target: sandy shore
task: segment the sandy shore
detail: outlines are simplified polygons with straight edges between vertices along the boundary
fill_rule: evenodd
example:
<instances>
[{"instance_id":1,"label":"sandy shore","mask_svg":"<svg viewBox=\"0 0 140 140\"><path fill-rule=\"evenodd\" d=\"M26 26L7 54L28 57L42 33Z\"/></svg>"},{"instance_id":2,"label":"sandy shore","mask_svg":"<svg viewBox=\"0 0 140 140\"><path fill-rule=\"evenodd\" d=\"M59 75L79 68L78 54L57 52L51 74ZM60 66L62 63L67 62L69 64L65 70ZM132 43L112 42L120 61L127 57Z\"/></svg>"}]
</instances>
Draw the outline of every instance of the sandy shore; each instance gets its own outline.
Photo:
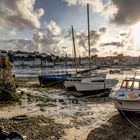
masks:
<instances>
[{"instance_id":1,"label":"sandy shore","mask_svg":"<svg viewBox=\"0 0 140 140\"><path fill-rule=\"evenodd\" d=\"M80 98L75 98L71 96L67 96L68 93L63 89L57 88L50 88L35 86L35 83L26 83L25 85L17 89L17 93L22 93L23 95L21 101L15 105L7 106L0 108L0 125L4 127L8 131L14 130L19 132L22 134L27 136L27 139L32 140L38 139L39 140L58 140L56 139L65 140L130 140L134 139L138 140L140 139L140 135L139 131L118 114L117 110L114 108L113 101L109 97L103 98L86 98L88 97ZM10 119L18 115L27 115L30 119L19 121ZM140 115L136 115L130 118L136 125L140 126ZM38 125L43 124L45 125Z\"/></svg>"}]
</instances>

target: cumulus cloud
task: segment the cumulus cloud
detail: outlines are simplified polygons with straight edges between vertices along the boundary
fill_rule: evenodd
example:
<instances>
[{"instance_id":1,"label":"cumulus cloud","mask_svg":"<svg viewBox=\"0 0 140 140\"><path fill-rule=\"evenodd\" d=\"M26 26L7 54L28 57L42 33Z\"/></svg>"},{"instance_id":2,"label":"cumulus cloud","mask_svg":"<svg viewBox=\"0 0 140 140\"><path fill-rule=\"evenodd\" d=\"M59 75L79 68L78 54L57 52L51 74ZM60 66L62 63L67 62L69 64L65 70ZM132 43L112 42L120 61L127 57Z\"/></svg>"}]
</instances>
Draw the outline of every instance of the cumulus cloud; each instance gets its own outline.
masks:
<instances>
[{"instance_id":1,"label":"cumulus cloud","mask_svg":"<svg viewBox=\"0 0 140 140\"><path fill-rule=\"evenodd\" d=\"M19 39L12 39L8 40L4 39L1 39L0 42L1 49L6 50L17 50L26 51L24 50L28 49L28 51L34 51L34 50L33 46L32 48L33 44L31 40Z\"/></svg>"},{"instance_id":2,"label":"cumulus cloud","mask_svg":"<svg viewBox=\"0 0 140 140\"><path fill-rule=\"evenodd\" d=\"M103 10L104 6L102 0L62 0L65 1L70 5L81 5L83 6L87 5L87 2L95 12L101 12Z\"/></svg>"},{"instance_id":3,"label":"cumulus cloud","mask_svg":"<svg viewBox=\"0 0 140 140\"><path fill-rule=\"evenodd\" d=\"M117 11L112 20L112 22L116 23L120 25L131 25L137 23L140 19L140 1L138 0L112 0L113 4L117 7Z\"/></svg>"},{"instance_id":4,"label":"cumulus cloud","mask_svg":"<svg viewBox=\"0 0 140 140\"><path fill-rule=\"evenodd\" d=\"M122 33L114 39L118 41L113 41L105 43L102 43L101 46L103 47L108 46L123 47L127 46L128 47L133 47L134 43L133 45L134 42L132 34L130 32L126 33Z\"/></svg>"},{"instance_id":5,"label":"cumulus cloud","mask_svg":"<svg viewBox=\"0 0 140 140\"><path fill-rule=\"evenodd\" d=\"M33 41L34 45L38 46L39 50L43 52L46 51L44 52L51 53L55 53L59 52L60 53L59 49L60 50L61 50L60 45L62 39L61 36L61 28L53 21L52 21L41 31L43 32L40 32L38 31L33 34Z\"/></svg>"},{"instance_id":6,"label":"cumulus cloud","mask_svg":"<svg viewBox=\"0 0 140 140\"><path fill-rule=\"evenodd\" d=\"M140 1L138 0L107 0L105 3L104 0L62 0L65 1L70 5L80 5L84 6L88 3L93 11L99 13L104 16L108 19L113 23L115 23L119 25L131 25L137 23L139 20L140 22L140 7L139 9Z\"/></svg>"},{"instance_id":7,"label":"cumulus cloud","mask_svg":"<svg viewBox=\"0 0 140 140\"><path fill-rule=\"evenodd\" d=\"M61 46L63 45L63 38L61 36L61 29L55 22L51 21L47 26L42 29L42 31L35 30L37 31L33 33L33 35L32 40L20 39L10 39L12 40L1 39L0 42L1 49L5 49L9 50L9 49L25 51L35 51L44 52L49 54L52 53L61 55L61 50L62 50Z\"/></svg>"},{"instance_id":8,"label":"cumulus cloud","mask_svg":"<svg viewBox=\"0 0 140 140\"><path fill-rule=\"evenodd\" d=\"M116 14L118 10L115 4L113 4L113 2L111 0L107 2L104 6L103 10L101 14L107 18L107 19L111 19L115 16L113 15Z\"/></svg>"},{"instance_id":9,"label":"cumulus cloud","mask_svg":"<svg viewBox=\"0 0 140 140\"><path fill-rule=\"evenodd\" d=\"M90 35L91 47L95 47L99 42L102 36L107 32L107 28L105 27L100 27L98 31L92 30L90 31ZM79 33L77 33L76 38L77 43L79 47L83 47L86 51L88 48L87 44L88 38L87 31L83 31Z\"/></svg>"},{"instance_id":10,"label":"cumulus cloud","mask_svg":"<svg viewBox=\"0 0 140 140\"><path fill-rule=\"evenodd\" d=\"M120 53L124 53L126 55L131 54L131 50L133 50L133 51L135 50L134 46L134 40L132 35L131 32L126 32L128 33L124 32L126 33L121 33L117 36L115 37L117 38L111 39L113 40L108 42L102 43L100 45L102 51L102 46L107 52L108 50L108 54L109 56L111 51L111 54L115 55ZM135 51L136 56L138 53Z\"/></svg>"},{"instance_id":11,"label":"cumulus cloud","mask_svg":"<svg viewBox=\"0 0 140 140\"><path fill-rule=\"evenodd\" d=\"M35 0L0 0L0 18L1 16L0 24L0 28L12 29L15 28L22 29L30 27L33 28L38 28L40 27L40 23L39 18L44 14L44 10L42 9L37 9L37 11L34 10L34 8Z\"/></svg>"}]
</instances>

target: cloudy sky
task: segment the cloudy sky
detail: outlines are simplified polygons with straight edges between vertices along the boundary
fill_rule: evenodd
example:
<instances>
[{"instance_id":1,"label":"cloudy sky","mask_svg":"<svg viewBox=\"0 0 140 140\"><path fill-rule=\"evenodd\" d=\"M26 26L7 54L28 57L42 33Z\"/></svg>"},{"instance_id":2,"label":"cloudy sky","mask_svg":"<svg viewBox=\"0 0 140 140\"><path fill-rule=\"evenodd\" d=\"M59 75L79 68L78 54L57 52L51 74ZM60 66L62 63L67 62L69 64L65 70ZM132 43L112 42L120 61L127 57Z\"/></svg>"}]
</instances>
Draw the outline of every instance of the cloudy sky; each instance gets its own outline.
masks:
<instances>
[{"instance_id":1,"label":"cloudy sky","mask_svg":"<svg viewBox=\"0 0 140 140\"><path fill-rule=\"evenodd\" d=\"M86 6L88 2L90 6L90 24L91 50L92 54L96 54L100 56L116 55L120 53L127 55L139 56L140 48L140 41L139 37L140 31L140 0L0 0L0 49L11 50L15 50L28 51L32 52L35 51L44 52L49 54L52 53L58 55L66 55L73 56L71 29L71 25L74 25L75 36L77 52L77 56L85 56L88 54L87 37L87 25Z\"/></svg>"}]
</instances>

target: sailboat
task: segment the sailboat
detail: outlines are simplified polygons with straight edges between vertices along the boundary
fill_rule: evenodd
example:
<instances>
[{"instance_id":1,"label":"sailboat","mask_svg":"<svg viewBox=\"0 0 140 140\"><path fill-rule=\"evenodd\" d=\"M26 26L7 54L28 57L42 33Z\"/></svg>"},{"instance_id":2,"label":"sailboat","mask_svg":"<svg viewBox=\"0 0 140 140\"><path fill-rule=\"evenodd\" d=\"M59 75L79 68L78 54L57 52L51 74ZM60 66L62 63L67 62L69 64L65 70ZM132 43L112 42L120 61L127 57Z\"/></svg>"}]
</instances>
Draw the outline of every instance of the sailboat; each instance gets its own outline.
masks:
<instances>
[{"instance_id":1,"label":"sailboat","mask_svg":"<svg viewBox=\"0 0 140 140\"><path fill-rule=\"evenodd\" d=\"M95 94L108 90L111 90L113 86L114 87L118 82L118 80L116 79L106 79L102 77L91 77L91 73L91 72L90 70L90 75L89 75L90 77L89 78L85 78L81 80L83 81L75 83L75 87L78 92L84 93L84 95L90 94L89 93L94 95ZM87 13L88 29L88 39L89 55L89 69L91 69L91 59L90 54L91 56L90 51L90 27L89 22L90 24L89 17L89 4L87 4Z\"/></svg>"},{"instance_id":2,"label":"sailboat","mask_svg":"<svg viewBox=\"0 0 140 140\"><path fill-rule=\"evenodd\" d=\"M75 63L76 75L71 77L66 78L64 82L64 85L67 90L75 90L75 84L80 82L85 78L90 78L90 77L94 78L98 77L105 78L106 76L106 74L104 73L95 73L91 75L91 71L96 69L96 66L95 68L91 68L90 52L90 48L89 51L89 69L80 71L78 71L77 63L76 54L75 40L74 36L74 32L73 25L71 26L72 32L72 38L73 42L74 54ZM87 5L87 11L89 14L89 5ZM88 23L89 21L89 15L88 17ZM87 44L91 45L89 43ZM87 38L89 39L89 37ZM91 41L87 41L89 42ZM90 76L89 74L90 72ZM89 36L89 33L88 34Z\"/></svg>"}]
</instances>

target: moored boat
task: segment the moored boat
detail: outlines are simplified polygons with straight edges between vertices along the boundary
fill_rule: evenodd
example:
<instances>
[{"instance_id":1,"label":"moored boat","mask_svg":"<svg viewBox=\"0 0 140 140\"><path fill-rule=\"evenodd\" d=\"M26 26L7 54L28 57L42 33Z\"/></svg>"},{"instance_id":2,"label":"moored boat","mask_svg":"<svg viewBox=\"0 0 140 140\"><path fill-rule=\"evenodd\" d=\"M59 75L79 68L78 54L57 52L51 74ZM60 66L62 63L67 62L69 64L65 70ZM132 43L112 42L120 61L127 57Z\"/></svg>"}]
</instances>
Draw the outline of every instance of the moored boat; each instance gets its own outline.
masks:
<instances>
[{"instance_id":1,"label":"moored boat","mask_svg":"<svg viewBox=\"0 0 140 140\"><path fill-rule=\"evenodd\" d=\"M134 78L126 78L128 79L124 79L120 88L115 94L114 98L113 96L115 108L117 108L120 114L122 115L123 114L121 113L126 114L134 112L140 112L140 79Z\"/></svg>"},{"instance_id":2,"label":"moored boat","mask_svg":"<svg viewBox=\"0 0 140 140\"><path fill-rule=\"evenodd\" d=\"M41 84L43 85L52 84L50 85L55 84L62 84L66 78L71 77L71 74L67 73L63 73L59 74L54 74L42 75L38 76L40 84L41 86Z\"/></svg>"},{"instance_id":3,"label":"moored boat","mask_svg":"<svg viewBox=\"0 0 140 140\"><path fill-rule=\"evenodd\" d=\"M80 76L76 76L70 77L65 79L64 84L65 88L68 90L76 90L75 85L75 84L80 82L85 78L90 78L90 76L86 76L82 75ZM106 76L106 74L102 73L104 74L100 73L96 73L98 74L95 74L91 77L95 78L93 77L101 77L105 78Z\"/></svg>"},{"instance_id":4,"label":"moored boat","mask_svg":"<svg viewBox=\"0 0 140 140\"><path fill-rule=\"evenodd\" d=\"M108 90L111 90L116 84L117 86L118 80L116 79L106 79L102 77L94 77L92 78L86 78L81 81L82 82L76 83L75 82L75 87L77 91L86 94L84 95L89 94L94 94L92 95L99 93L104 92Z\"/></svg>"}]
</instances>

